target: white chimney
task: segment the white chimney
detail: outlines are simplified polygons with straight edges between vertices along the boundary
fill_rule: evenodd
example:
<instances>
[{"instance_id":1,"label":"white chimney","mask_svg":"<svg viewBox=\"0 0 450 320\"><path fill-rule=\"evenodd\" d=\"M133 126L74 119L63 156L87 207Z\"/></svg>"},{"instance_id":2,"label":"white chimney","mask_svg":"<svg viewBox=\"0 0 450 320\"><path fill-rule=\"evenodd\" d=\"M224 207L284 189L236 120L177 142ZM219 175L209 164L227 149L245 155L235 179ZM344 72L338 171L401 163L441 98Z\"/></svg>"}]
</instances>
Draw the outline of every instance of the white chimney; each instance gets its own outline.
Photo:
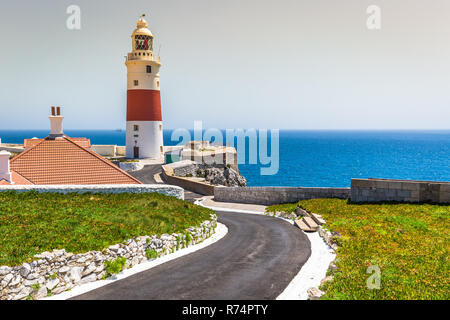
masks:
<instances>
[{"instance_id":1,"label":"white chimney","mask_svg":"<svg viewBox=\"0 0 450 320\"><path fill-rule=\"evenodd\" d=\"M59 106L55 108L53 105L51 108L52 115L50 117L49 115L50 123L50 136L52 137L56 137L63 136L63 126L62 124L64 116L61 116L60 108Z\"/></svg>"},{"instance_id":2,"label":"white chimney","mask_svg":"<svg viewBox=\"0 0 450 320\"><path fill-rule=\"evenodd\" d=\"M9 160L11 155L12 154L8 152L3 150L4 151L0 151L0 180L6 179L5 180L13 184L11 176Z\"/></svg>"}]
</instances>

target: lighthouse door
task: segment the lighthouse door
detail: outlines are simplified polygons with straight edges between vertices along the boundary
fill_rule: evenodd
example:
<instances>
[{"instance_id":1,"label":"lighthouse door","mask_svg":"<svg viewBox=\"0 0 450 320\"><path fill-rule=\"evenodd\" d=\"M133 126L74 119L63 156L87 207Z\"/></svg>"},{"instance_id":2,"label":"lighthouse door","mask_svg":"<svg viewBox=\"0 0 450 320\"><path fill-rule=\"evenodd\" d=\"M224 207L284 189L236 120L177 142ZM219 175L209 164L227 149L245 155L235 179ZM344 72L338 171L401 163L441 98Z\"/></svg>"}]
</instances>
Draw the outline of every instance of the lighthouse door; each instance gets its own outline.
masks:
<instances>
[{"instance_id":1,"label":"lighthouse door","mask_svg":"<svg viewBox=\"0 0 450 320\"><path fill-rule=\"evenodd\" d=\"M134 158L139 158L139 147L135 146L134 149Z\"/></svg>"}]
</instances>

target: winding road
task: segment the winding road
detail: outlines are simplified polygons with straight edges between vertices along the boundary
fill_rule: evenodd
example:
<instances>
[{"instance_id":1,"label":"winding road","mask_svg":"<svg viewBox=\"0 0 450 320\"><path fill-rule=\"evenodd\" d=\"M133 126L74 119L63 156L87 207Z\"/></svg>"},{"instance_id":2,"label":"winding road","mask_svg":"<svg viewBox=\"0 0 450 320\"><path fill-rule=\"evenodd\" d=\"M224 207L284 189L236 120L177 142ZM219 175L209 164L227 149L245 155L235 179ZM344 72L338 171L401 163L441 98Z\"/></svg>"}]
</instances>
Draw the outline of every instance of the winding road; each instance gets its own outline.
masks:
<instances>
[{"instance_id":1,"label":"winding road","mask_svg":"<svg viewBox=\"0 0 450 320\"><path fill-rule=\"evenodd\" d=\"M229 230L228 234L217 242L205 248L184 256L86 293L72 298L76 300L94 299L123 300L133 299L138 300L159 299L163 300L178 299L207 300L237 300L246 299L250 300L275 299L287 286L310 256L311 252L310 243L306 235L297 228L280 219L266 216L229 212L218 212L220 222L226 225Z\"/></svg>"}]
</instances>

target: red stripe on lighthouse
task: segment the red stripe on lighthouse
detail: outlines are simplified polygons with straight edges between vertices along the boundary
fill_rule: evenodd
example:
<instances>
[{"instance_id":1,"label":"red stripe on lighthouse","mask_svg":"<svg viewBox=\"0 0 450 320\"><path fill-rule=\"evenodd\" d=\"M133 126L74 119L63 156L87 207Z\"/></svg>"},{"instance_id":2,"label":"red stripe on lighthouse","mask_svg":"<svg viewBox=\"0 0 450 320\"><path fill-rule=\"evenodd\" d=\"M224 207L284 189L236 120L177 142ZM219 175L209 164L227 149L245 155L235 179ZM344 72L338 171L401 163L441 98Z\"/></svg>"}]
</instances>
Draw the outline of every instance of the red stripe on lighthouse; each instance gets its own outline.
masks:
<instances>
[{"instance_id":1,"label":"red stripe on lighthouse","mask_svg":"<svg viewBox=\"0 0 450 320\"><path fill-rule=\"evenodd\" d=\"M162 121L161 108L161 104L160 91L156 90L127 90L127 121Z\"/></svg>"}]
</instances>

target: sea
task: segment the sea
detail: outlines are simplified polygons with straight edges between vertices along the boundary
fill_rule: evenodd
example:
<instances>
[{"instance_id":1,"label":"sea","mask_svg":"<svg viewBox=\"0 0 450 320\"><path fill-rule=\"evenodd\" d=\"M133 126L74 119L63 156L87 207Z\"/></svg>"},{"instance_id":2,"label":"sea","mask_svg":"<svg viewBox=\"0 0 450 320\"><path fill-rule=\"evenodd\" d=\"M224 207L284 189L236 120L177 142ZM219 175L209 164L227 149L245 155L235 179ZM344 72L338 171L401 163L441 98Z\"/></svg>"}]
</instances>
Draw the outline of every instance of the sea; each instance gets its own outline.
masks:
<instances>
[{"instance_id":1,"label":"sea","mask_svg":"<svg viewBox=\"0 0 450 320\"><path fill-rule=\"evenodd\" d=\"M270 166L261 164L258 158L257 164L249 163L249 142L247 139L245 150L238 150L241 156L239 166L240 172L247 180L248 186L292 186L315 187L350 187L351 178L383 178L440 181L450 181L450 130L428 131L311 131L279 130L279 151L275 150L273 155L269 153L273 158L272 166L279 169L269 176L261 174L261 169ZM92 144L110 144L125 145L125 130L64 130L67 135L73 137L85 137L90 138ZM25 138L42 138L48 135L48 130L32 130L8 131L0 130L0 138L3 143L22 143ZM176 145L179 141L171 141L172 130L164 130L164 145ZM279 154L278 161L275 161L275 154Z\"/></svg>"}]
</instances>

